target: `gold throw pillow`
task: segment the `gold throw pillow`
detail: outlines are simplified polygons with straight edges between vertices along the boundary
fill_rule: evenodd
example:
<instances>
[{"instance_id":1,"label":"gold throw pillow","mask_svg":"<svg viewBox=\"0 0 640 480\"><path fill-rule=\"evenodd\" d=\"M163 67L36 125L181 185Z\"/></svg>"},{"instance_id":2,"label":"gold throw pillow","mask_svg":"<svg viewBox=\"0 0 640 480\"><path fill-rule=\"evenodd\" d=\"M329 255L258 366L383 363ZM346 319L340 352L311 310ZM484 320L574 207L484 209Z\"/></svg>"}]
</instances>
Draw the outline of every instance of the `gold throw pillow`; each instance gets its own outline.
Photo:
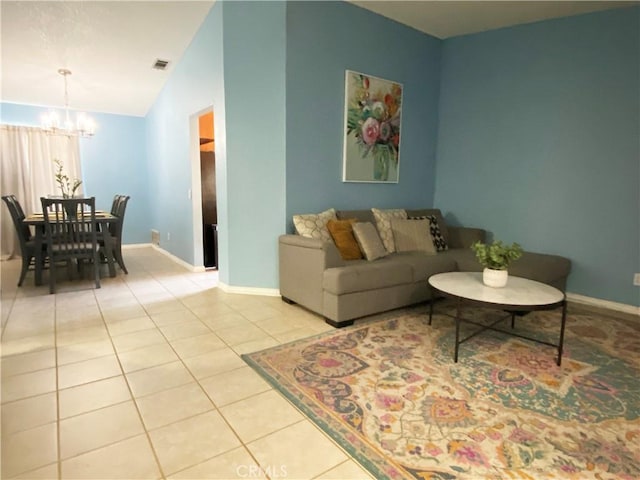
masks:
<instances>
[{"instance_id":1,"label":"gold throw pillow","mask_svg":"<svg viewBox=\"0 0 640 480\"><path fill-rule=\"evenodd\" d=\"M339 220L332 220L327 221L327 227L341 255L344 260L362 259L362 253L353 233L353 224L358 222L356 219Z\"/></svg>"}]
</instances>

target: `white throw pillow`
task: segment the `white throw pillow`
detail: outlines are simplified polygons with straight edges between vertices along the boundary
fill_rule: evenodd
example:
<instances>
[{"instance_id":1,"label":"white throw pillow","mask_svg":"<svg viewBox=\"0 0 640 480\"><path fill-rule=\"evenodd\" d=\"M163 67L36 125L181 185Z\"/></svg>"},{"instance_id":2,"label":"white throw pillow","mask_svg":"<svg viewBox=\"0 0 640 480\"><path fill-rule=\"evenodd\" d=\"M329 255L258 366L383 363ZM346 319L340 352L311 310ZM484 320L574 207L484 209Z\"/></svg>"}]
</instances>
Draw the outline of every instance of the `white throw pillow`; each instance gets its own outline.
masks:
<instances>
[{"instance_id":1,"label":"white throw pillow","mask_svg":"<svg viewBox=\"0 0 640 480\"><path fill-rule=\"evenodd\" d=\"M396 251L394 239L391 224L391 218L407 219L407 214L405 209L389 209L383 210L372 208L373 215L376 221L378 231L384 245L384 246L389 253L392 253Z\"/></svg>"},{"instance_id":2,"label":"white throw pillow","mask_svg":"<svg viewBox=\"0 0 640 480\"><path fill-rule=\"evenodd\" d=\"M301 236L320 239L331 242L333 241L327 226L327 222L330 220L337 220L335 208L331 208L318 214L303 214L293 215L293 222L297 233Z\"/></svg>"}]
</instances>

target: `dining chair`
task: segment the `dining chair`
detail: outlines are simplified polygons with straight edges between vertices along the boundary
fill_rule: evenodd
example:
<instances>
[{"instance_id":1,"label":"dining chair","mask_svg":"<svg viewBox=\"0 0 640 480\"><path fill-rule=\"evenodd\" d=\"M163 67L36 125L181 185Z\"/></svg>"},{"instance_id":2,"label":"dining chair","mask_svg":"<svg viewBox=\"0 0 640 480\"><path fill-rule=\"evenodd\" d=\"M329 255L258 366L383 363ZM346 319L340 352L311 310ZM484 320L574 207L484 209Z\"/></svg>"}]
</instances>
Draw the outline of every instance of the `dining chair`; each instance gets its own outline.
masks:
<instances>
[{"instance_id":1,"label":"dining chair","mask_svg":"<svg viewBox=\"0 0 640 480\"><path fill-rule=\"evenodd\" d=\"M57 199L41 197L42 208L43 212L48 254L50 261L50 272L49 279L50 293L55 293L56 278L54 264L64 261L70 271L71 262L76 261L81 269L83 260L88 260L93 266L96 289L100 287L99 256L97 237L97 225L95 215L95 197L85 198Z\"/></svg>"},{"instance_id":2,"label":"dining chair","mask_svg":"<svg viewBox=\"0 0 640 480\"><path fill-rule=\"evenodd\" d=\"M121 199L125 195L116 194L113 199L110 213L113 215L116 215L119 203L120 203Z\"/></svg>"},{"instance_id":3,"label":"dining chair","mask_svg":"<svg viewBox=\"0 0 640 480\"><path fill-rule=\"evenodd\" d=\"M115 222L109 222L108 229L112 242L112 252L113 257L126 275L128 271L125 265L122 254L122 237L124 218L127 204L130 197L127 195L115 195L114 198L111 210L112 215L119 219ZM104 240L99 237L99 242L103 248L104 246Z\"/></svg>"},{"instance_id":4,"label":"dining chair","mask_svg":"<svg viewBox=\"0 0 640 480\"><path fill-rule=\"evenodd\" d=\"M18 283L18 286L21 286L30 267L35 267L36 251L36 245L35 241L32 237L29 227L23 223L25 215L20 203L14 195L7 195L1 197L7 206L16 230L19 242L22 260L22 268ZM42 260L43 268L46 263L45 255L42 255Z\"/></svg>"}]
</instances>

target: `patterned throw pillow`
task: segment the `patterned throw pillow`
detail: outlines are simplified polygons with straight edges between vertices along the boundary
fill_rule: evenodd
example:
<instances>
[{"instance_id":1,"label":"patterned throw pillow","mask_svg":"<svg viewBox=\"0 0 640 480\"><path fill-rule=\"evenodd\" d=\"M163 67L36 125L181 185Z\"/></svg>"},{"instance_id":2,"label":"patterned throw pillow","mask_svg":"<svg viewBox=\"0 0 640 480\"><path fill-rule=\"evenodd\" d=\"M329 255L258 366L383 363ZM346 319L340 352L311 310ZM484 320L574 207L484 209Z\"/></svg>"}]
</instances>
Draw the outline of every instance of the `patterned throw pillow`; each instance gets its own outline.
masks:
<instances>
[{"instance_id":1,"label":"patterned throw pillow","mask_svg":"<svg viewBox=\"0 0 640 480\"><path fill-rule=\"evenodd\" d=\"M360 222L353 225L353 229L354 235L359 245L361 250L364 254L366 259L370 261L384 257L388 254L383 245L375 226L369 222Z\"/></svg>"},{"instance_id":2,"label":"patterned throw pillow","mask_svg":"<svg viewBox=\"0 0 640 480\"><path fill-rule=\"evenodd\" d=\"M327 227L327 222L330 220L336 220L336 212L334 208L331 208L318 214L302 214L293 216L293 222L297 233L300 235L305 237L321 239L325 241L333 241Z\"/></svg>"},{"instance_id":3,"label":"patterned throw pillow","mask_svg":"<svg viewBox=\"0 0 640 480\"><path fill-rule=\"evenodd\" d=\"M429 216L411 217L410 220L429 220L430 226L430 232L434 246L437 252L444 251L448 250L448 246L444 238L441 233L437 218L434 214Z\"/></svg>"},{"instance_id":4,"label":"patterned throw pillow","mask_svg":"<svg viewBox=\"0 0 640 480\"><path fill-rule=\"evenodd\" d=\"M403 219L407 219L407 214L405 209L389 209L383 210L372 208L373 215L376 221L378 231L387 252L392 253L396 251L394 239L391 224L391 218Z\"/></svg>"},{"instance_id":5,"label":"patterned throw pillow","mask_svg":"<svg viewBox=\"0 0 640 480\"><path fill-rule=\"evenodd\" d=\"M362 253L353 233L353 224L358 223L357 219L348 219L344 220L328 220L327 227L341 255L344 260L353 260L363 258Z\"/></svg>"},{"instance_id":6,"label":"patterned throw pillow","mask_svg":"<svg viewBox=\"0 0 640 480\"><path fill-rule=\"evenodd\" d=\"M419 251L431 254L436 254L436 249L431 237L430 230L430 223L428 219L419 220L409 219L397 219L393 218L391 222L397 252L415 251Z\"/></svg>"}]
</instances>

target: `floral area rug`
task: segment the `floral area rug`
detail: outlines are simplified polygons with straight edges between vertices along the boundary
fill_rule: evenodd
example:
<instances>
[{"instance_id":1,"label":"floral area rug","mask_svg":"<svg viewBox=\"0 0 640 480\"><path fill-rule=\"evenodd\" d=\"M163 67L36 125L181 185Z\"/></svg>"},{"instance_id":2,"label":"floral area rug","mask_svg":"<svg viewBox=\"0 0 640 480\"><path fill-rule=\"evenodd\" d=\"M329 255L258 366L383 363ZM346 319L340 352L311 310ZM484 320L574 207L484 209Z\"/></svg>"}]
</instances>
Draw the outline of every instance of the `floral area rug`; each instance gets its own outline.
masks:
<instances>
[{"instance_id":1,"label":"floral area rug","mask_svg":"<svg viewBox=\"0 0 640 480\"><path fill-rule=\"evenodd\" d=\"M612 479L639 479L640 471L640 322L590 314L568 314L562 367L555 365L556 349L487 330L460 346L459 363L453 363L454 323L451 303L437 303L433 324L429 327L426 307L396 311L367 322L244 356L246 361L341 446L377 479ZM560 311L533 312L516 320L516 331L555 343L559 334ZM497 312L477 309L470 312L476 321L489 321ZM463 336L477 327L462 327Z\"/></svg>"}]
</instances>

